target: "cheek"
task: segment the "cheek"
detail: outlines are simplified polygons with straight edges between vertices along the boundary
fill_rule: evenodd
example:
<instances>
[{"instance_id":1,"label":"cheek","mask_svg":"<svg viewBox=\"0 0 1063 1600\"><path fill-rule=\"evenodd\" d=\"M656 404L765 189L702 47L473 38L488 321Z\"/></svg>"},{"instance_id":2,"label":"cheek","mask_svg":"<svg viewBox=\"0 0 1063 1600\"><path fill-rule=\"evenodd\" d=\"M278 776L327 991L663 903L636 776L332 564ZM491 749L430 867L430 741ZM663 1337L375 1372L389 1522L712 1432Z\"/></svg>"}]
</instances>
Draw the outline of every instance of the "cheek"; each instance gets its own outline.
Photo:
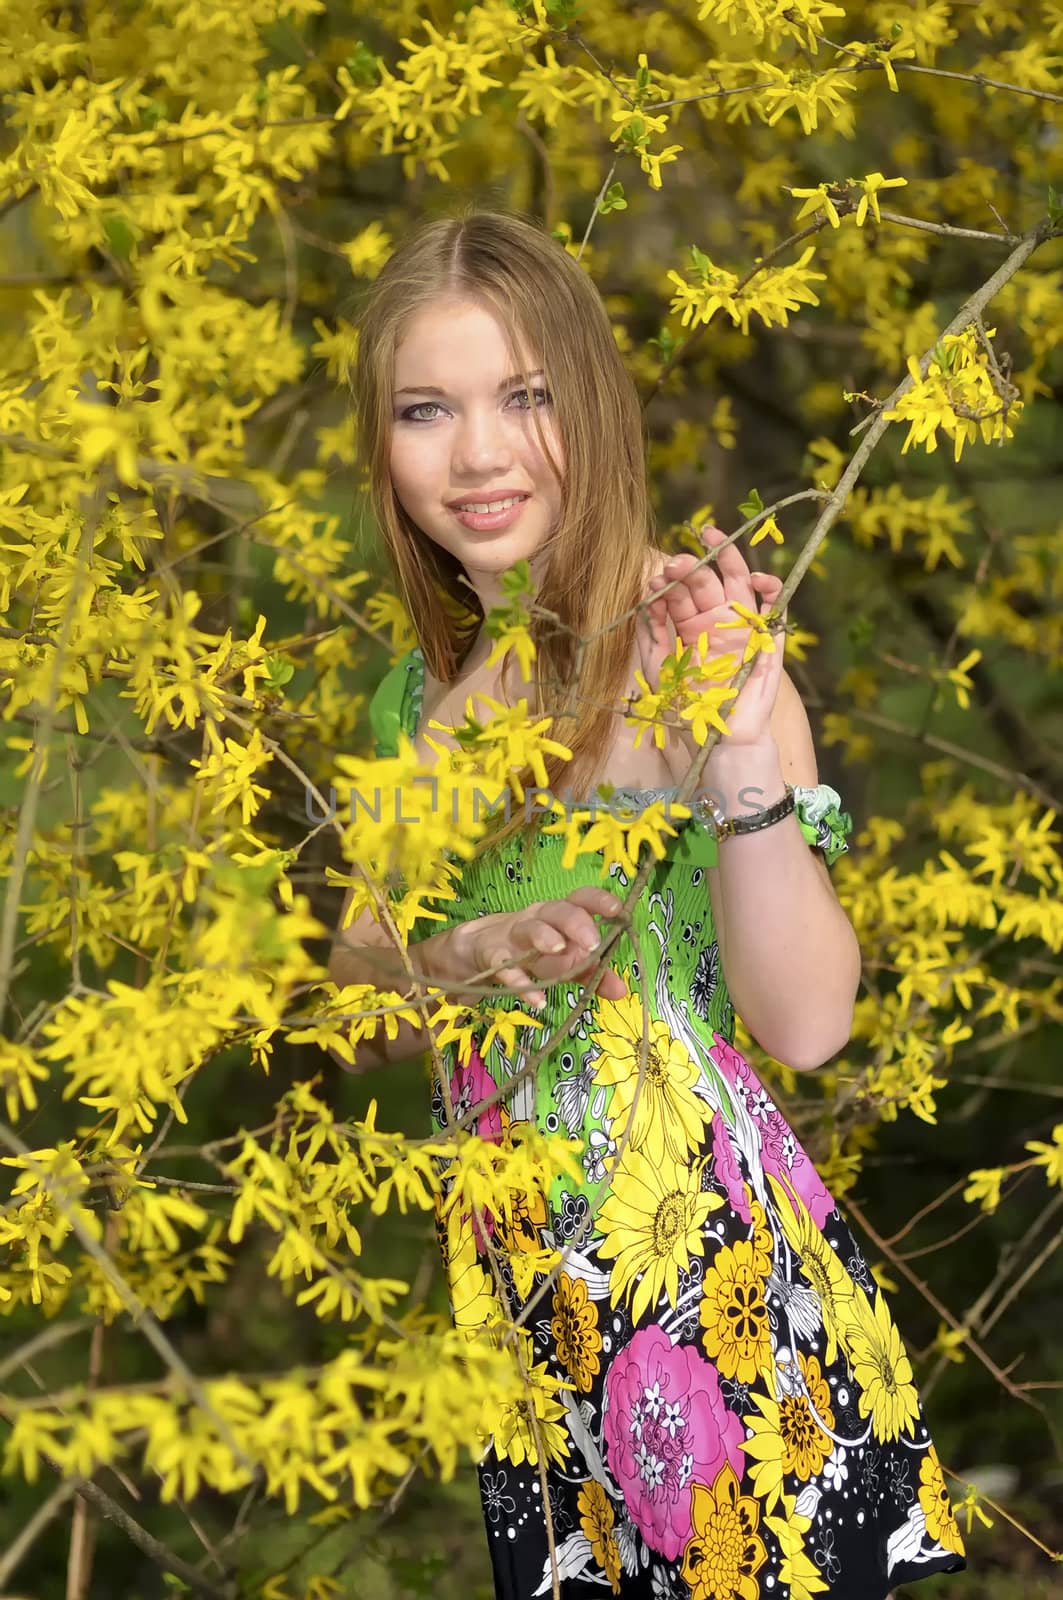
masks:
<instances>
[{"instance_id":1,"label":"cheek","mask_svg":"<svg viewBox=\"0 0 1063 1600\"><path fill-rule=\"evenodd\" d=\"M560 491L550 464L551 457L563 479L566 468L566 458L559 432L555 424L544 424L544 436L548 449L548 454L541 449L535 432L531 429L529 443L535 459L538 475L546 481L553 492L559 495Z\"/></svg>"},{"instance_id":2,"label":"cheek","mask_svg":"<svg viewBox=\"0 0 1063 1600\"><path fill-rule=\"evenodd\" d=\"M396 493L403 499L416 499L426 488L430 471L429 452L415 434L405 431L396 431L392 437L389 455L390 470Z\"/></svg>"}]
</instances>

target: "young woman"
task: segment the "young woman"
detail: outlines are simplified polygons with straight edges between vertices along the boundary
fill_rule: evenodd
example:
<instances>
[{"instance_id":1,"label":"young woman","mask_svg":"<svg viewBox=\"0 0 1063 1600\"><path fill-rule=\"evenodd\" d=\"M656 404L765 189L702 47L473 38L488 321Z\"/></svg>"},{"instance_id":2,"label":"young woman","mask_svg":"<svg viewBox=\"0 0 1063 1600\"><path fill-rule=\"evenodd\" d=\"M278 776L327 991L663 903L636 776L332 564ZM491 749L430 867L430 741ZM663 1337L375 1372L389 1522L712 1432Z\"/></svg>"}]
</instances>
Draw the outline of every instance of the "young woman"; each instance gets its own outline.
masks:
<instances>
[{"instance_id":1,"label":"young woman","mask_svg":"<svg viewBox=\"0 0 1063 1600\"><path fill-rule=\"evenodd\" d=\"M525 1008L513 1050L448 1047L432 1104L437 1128L516 1080L475 1122L481 1136L504 1140L523 1122L579 1140L579 1169L504 1219L450 1214L440 1231L456 1323L474 1329L502 1312L525 1328L519 1360L568 1384L558 1397L486 1419L490 1442L479 1468L490 1555L500 1600L616 1594L628 1600L882 1600L892 1585L964 1566L963 1547L902 1343L862 1254L806 1154L734 1042L735 1007L758 1044L795 1069L815 1069L847 1043L860 971L858 944L829 879L852 824L834 790L818 781L809 725L778 648L759 657L702 777L712 804L675 826L592 993L575 1005L603 933L594 918L617 916L630 875L592 853L562 867L563 841L517 807L464 868L442 922L420 919L409 936L418 971L454 997L496 987L495 1003ZM634 813L675 793L698 746L672 726L662 749L623 721L638 669L653 686L676 635L715 654L741 649L745 634L713 628L778 597L779 580L751 572L736 546L701 566L690 553L669 560L654 546L640 409L599 295L578 263L538 227L515 215L473 212L424 225L401 245L372 286L360 315L356 394L360 447L397 586L419 639L384 678L370 705L379 756L394 754L400 727L434 765L424 729L461 725L469 696L527 702L574 757L546 760L551 795L587 801L608 781ZM483 617L503 599L502 574L526 558L534 581L536 660L526 681L515 659L493 665ZM377 975L381 929L366 912L339 935L331 972L338 984ZM425 1052L424 1034L405 1023L398 1039L359 1047L355 1069ZM560 1250L560 1268L513 1272L515 1255Z\"/></svg>"}]
</instances>

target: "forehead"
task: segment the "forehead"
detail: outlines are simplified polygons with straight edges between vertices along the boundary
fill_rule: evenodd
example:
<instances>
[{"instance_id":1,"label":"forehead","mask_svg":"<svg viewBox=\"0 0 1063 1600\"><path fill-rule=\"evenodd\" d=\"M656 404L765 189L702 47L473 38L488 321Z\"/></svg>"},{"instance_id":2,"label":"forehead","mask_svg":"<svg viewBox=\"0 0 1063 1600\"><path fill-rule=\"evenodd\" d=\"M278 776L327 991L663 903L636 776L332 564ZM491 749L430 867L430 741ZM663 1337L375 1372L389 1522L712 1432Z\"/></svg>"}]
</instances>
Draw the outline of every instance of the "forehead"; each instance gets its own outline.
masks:
<instances>
[{"instance_id":1,"label":"forehead","mask_svg":"<svg viewBox=\"0 0 1063 1600\"><path fill-rule=\"evenodd\" d=\"M516 371L523 361L526 366L538 366L537 355L516 330L509 330L490 309L468 301L445 301L422 307L406 324L395 350L395 386L448 381L458 383L486 375L497 382Z\"/></svg>"}]
</instances>

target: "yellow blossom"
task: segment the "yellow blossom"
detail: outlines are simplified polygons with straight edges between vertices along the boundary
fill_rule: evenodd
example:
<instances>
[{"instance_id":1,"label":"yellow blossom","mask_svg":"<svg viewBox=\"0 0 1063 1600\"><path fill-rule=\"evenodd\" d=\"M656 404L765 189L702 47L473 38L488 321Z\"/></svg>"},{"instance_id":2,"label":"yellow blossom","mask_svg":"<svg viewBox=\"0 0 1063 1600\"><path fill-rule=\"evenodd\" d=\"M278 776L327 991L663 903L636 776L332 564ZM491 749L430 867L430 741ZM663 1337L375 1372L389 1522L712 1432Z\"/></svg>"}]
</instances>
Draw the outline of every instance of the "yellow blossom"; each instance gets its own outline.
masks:
<instances>
[{"instance_id":1,"label":"yellow blossom","mask_svg":"<svg viewBox=\"0 0 1063 1600\"><path fill-rule=\"evenodd\" d=\"M1043 1166L1048 1182L1053 1185L1063 1186L1063 1122L1053 1127L1051 1144L1036 1140L1027 1142L1025 1148L1034 1154L1035 1164Z\"/></svg>"},{"instance_id":2,"label":"yellow blossom","mask_svg":"<svg viewBox=\"0 0 1063 1600\"><path fill-rule=\"evenodd\" d=\"M982 1211L992 1213L997 1209L1001 1196L1001 1185L1009 1170L1006 1166L992 1169L975 1169L969 1175L969 1181L963 1192L963 1198L970 1203L980 1202Z\"/></svg>"},{"instance_id":3,"label":"yellow blossom","mask_svg":"<svg viewBox=\"0 0 1063 1600\"><path fill-rule=\"evenodd\" d=\"M861 180L864 192L858 204L855 218L857 226L861 226L865 220L869 206L877 222L881 222L878 200L878 193L885 189L906 185L907 181L904 177L886 179L881 172L874 172L867 175Z\"/></svg>"}]
</instances>

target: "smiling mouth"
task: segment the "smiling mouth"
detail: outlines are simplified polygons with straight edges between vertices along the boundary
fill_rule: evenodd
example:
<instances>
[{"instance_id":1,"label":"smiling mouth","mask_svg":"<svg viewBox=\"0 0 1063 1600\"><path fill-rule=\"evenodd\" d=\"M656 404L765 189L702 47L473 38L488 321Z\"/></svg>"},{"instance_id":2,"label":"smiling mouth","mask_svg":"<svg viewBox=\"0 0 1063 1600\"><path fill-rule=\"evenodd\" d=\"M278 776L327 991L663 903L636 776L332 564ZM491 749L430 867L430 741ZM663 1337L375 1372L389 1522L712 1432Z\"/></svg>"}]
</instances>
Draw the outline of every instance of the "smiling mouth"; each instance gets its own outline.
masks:
<instances>
[{"instance_id":1,"label":"smiling mouth","mask_svg":"<svg viewBox=\"0 0 1063 1600\"><path fill-rule=\"evenodd\" d=\"M450 506L453 511L466 512L476 514L491 514L505 510L530 498L528 494L501 497L493 501L457 503Z\"/></svg>"}]
</instances>

